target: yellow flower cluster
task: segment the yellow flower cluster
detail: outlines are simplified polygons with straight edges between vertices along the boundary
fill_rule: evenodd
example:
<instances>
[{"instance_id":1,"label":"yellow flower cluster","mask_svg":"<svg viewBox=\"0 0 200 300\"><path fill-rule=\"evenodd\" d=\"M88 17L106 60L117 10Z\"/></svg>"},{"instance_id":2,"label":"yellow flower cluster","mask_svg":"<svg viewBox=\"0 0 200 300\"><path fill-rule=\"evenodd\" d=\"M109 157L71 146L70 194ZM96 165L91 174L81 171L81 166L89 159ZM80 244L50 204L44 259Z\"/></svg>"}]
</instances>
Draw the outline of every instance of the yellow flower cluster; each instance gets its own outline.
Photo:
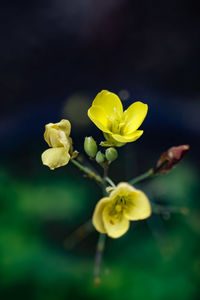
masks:
<instances>
[{"instance_id":1,"label":"yellow flower cluster","mask_svg":"<svg viewBox=\"0 0 200 300\"><path fill-rule=\"evenodd\" d=\"M146 116L148 108L147 104L138 101L129 106L127 110L123 111L123 107L121 101L117 95L106 90L103 90L99 93L98 93L93 102L92 105L88 111L88 116L97 127L102 130L107 141L101 144L104 146L121 146L126 143L135 141L143 134L143 130L138 130L143 121Z\"/></svg>"},{"instance_id":2,"label":"yellow flower cluster","mask_svg":"<svg viewBox=\"0 0 200 300\"><path fill-rule=\"evenodd\" d=\"M146 195L141 191L136 189L130 185L126 183L120 183L111 193L108 197L102 198L97 204L95 208L92 220L93 224L97 231L101 233L105 233L109 236L113 238L118 238L127 232L128 228L129 230L130 221L134 221L141 220L148 218L151 214L151 208L150 203Z\"/></svg>"},{"instance_id":3,"label":"yellow flower cluster","mask_svg":"<svg viewBox=\"0 0 200 300\"><path fill-rule=\"evenodd\" d=\"M129 106L127 110L123 111L123 106L118 96L108 91L104 90L97 94L88 112L88 116L100 130L102 130L106 140L100 144L103 146L109 146L119 147L129 142L135 141L143 134L143 130L138 130L147 114L148 106L141 102L136 102ZM104 233L113 238L118 238L127 232L131 221L146 219L151 215L151 205L146 195L141 191L136 189L127 183L120 183L111 191L110 195L101 199L96 205L92 220L94 226L99 233ZM57 123L50 123L45 126L44 138L50 148L42 153L42 160L43 164L48 166L51 170L66 165L69 161L72 155L72 140L70 136L71 128L71 123L67 120L62 120ZM91 136L85 140L85 150L88 155L95 158L98 149L96 143ZM113 148L108 148L105 155L98 151L98 160L104 160L106 158L109 162L117 158L117 151ZM84 166L79 165L79 169L83 170ZM71 160L77 165L78 163Z\"/></svg>"}]
</instances>

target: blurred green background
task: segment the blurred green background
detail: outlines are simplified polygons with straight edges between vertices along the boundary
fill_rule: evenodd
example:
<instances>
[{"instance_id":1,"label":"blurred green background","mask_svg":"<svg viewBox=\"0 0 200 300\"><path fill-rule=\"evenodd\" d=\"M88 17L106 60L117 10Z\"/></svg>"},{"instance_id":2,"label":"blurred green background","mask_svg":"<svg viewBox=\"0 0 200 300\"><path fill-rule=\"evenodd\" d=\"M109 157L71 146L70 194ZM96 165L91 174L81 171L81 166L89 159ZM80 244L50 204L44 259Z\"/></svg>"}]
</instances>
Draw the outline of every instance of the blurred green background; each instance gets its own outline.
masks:
<instances>
[{"instance_id":1,"label":"blurred green background","mask_svg":"<svg viewBox=\"0 0 200 300\"><path fill-rule=\"evenodd\" d=\"M2 0L0 4L1 23L0 34L1 41L0 54L0 97L1 101L0 120L0 299L41 300L88 299L161 300L199 300L200 270L200 210L199 193L200 105L199 14L199 7L188 1L157 1L110 0L106 1L78 0L40 0L28 1ZM72 136L76 150L83 152L83 137L92 135L99 143L102 139L102 134L87 117L87 111L96 95L103 89L107 89L119 95L125 108L137 99L149 105L148 115L141 127L144 131L143 136L137 141L119 149L119 159L111 165L110 175L115 182L125 181L144 172L153 166L162 152L172 146L190 143L191 149L178 166L168 174L135 185L143 189L153 203L185 209L181 212L154 214L146 221L134 222L126 235L117 240L107 239L101 270L101 283L98 287L93 284L94 257L98 235L89 225L83 227L79 236L76 230L91 218L96 202L102 197L100 187L86 178L72 165L51 171L41 163L41 153L48 148L43 138L45 124L65 118L72 122Z\"/></svg>"},{"instance_id":2,"label":"blurred green background","mask_svg":"<svg viewBox=\"0 0 200 300\"><path fill-rule=\"evenodd\" d=\"M93 268L95 249L98 237L97 233L92 231L83 240L72 234L80 225L90 219L95 203L101 196L101 190L91 181L80 176L79 171L70 165L53 171L41 166L40 153L35 150L27 167L33 166L28 175L25 167L17 164L11 168L1 166L0 175L1 215L0 222L0 253L1 295L2 299L67 299L71 297L75 299L133 299L180 299L198 299L198 291L200 275L200 255L199 248L200 220L199 203L197 196L199 186L197 169L186 159L170 173L137 185L145 191L152 202L179 207L185 207L189 208L189 214L183 215L178 213L161 215L154 215L146 221L134 222L126 235L119 239L115 240L108 239L101 269L101 285L97 286L93 285ZM124 180L124 163L121 159L111 165L111 174L116 181ZM127 149L120 149L122 158ZM83 230L83 235L89 232ZM130 159L128 163L134 165Z\"/></svg>"}]
</instances>

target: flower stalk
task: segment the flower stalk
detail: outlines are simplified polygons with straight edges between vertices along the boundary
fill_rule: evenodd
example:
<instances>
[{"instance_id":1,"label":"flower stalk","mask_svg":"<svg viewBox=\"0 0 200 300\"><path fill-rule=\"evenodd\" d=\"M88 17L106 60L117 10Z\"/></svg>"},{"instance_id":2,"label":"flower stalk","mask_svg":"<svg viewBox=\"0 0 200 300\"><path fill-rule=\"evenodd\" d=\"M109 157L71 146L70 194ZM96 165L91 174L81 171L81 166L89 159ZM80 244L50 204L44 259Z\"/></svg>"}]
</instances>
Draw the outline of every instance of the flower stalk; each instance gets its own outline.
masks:
<instances>
[{"instance_id":1,"label":"flower stalk","mask_svg":"<svg viewBox=\"0 0 200 300\"><path fill-rule=\"evenodd\" d=\"M98 175L90 169L89 168L82 165L76 160L71 158L70 161L77 167L86 174L92 179L93 179L99 183L101 183L102 185L103 181L102 177Z\"/></svg>"},{"instance_id":2,"label":"flower stalk","mask_svg":"<svg viewBox=\"0 0 200 300\"><path fill-rule=\"evenodd\" d=\"M104 180L108 182L107 183L111 184L109 185L115 188L116 186L114 182L113 182L111 178L107 177L105 177Z\"/></svg>"},{"instance_id":3,"label":"flower stalk","mask_svg":"<svg viewBox=\"0 0 200 300\"><path fill-rule=\"evenodd\" d=\"M97 245L95 257L94 272L94 283L95 285L99 285L100 283L100 268L102 260L103 253L105 248L106 235L100 233Z\"/></svg>"},{"instance_id":4,"label":"flower stalk","mask_svg":"<svg viewBox=\"0 0 200 300\"><path fill-rule=\"evenodd\" d=\"M133 185L148 178L153 177L155 174L153 169L151 169L141 175L134 178L129 181L129 184Z\"/></svg>"},{"instance_id":5,"label":"flower stalk","mask_svg":"<svg viewBox=\"0 0 200 300\"><path fill-rule=\"evenodd\" d=\"M189 210L188 208L183 206L179 207L175 206L164 206L159 204L153 203L152 205L152 209L154 213L163 215L168 214L175 213L179 213L183 215L187 215L189 214Z\"/></svg>"}]
</instances>

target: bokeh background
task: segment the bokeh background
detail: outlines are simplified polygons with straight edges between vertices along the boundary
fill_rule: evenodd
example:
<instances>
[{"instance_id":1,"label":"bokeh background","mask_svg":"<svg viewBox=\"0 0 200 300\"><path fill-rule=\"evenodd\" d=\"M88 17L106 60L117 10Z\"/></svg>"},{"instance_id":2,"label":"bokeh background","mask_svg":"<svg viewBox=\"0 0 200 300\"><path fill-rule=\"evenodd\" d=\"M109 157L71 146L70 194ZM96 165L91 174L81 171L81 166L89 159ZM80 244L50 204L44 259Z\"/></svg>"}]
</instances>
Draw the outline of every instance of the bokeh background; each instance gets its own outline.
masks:
<instances>
[{"instance_id":1,"label":"bokeh background","mask_svg":"<svg viewBox=\"0 0 200 300\"><path fill-rule=\"evenodd\" d=\"M1 25L0 30L1 45L0 50L0 97L1 101L0 120L0 299L62 300L67 299L109 299L164 300L170 298L180 300L199 299L200 269L200 253L199 248L200 222L199 185L200 109L199 8L193 1L75 0L60 0L10 1L2 0L0 6ZM48 147L43 139L44 125L49 122L57 122L62 118L68 118L72 124L72 135L76 149L82 152L84 136L93 135L99 143L103 136L88 119L87 110L96 94L103 89L107 89L120 95L125 108L134 101L139 99L149 105L148 115L143 124L144 134L138 141L119 150L120 158L111 167L110 174L115 182L127 180L145 171L155 163L161 152L174 145L191 144L191 150L181 163L170 174L136 185L145 191L153 202L185 209L186 214L176 213L155 214L147 221L135 222L127 234L118 240L108 240L101 270L101 286L93 286L93 261L98 234L86 226L81 234L85 234L84 240L72 232L90 219L96 202L101 196L101 191L94 183L81 176L80 172L71 165L52 171L42 165L40 155Z\"/></svg>"}]
</instances>

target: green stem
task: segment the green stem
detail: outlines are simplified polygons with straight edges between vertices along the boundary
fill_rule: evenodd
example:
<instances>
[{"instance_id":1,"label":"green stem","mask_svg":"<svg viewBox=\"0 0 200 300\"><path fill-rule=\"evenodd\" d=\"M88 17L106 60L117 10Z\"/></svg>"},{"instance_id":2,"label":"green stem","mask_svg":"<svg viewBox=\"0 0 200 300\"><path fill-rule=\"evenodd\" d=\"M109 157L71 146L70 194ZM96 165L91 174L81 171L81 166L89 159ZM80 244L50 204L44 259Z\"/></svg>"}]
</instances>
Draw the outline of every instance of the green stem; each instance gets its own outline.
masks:
<instances>
[{"instance_id":1,"label":"green stem","mask_svg":"<svg viewBox=\"0 0 200 300\"><path fill-rule=\"evenodd\" d=\"M94 226L93 228L91 220L89 220L80 226L68 236L67 237L64 242L64 246L69 250L73 248L74 247L88 236L94 229Z\"/></svg>"},{"instance_id":2,"label":"green stem","mask_svg":"<svg viewBox=\"0 0 200 300\"><path fill-rule=\"evenodd\" d=\"M152 177L156 174L154 174L154 170L152 169L149 170L143 174L130 180L129 183L129 184L134 185L134 184L146 179L150 177Z\"/></svg>"},{"instance_id":3,"label":"green stem","mask_svg":"<svg viewBox=\"0 0 200 300\"><path fill-rule=\"evenodd\" d=\"M109 166L107 161L103 164L103 168L104 172L103 176L104 180L108 175L108 172Z\"/></svg>"},{"instance_id":4,"label":"green stem","mask_svg":"<svg viewBox=\"0 0 200 300\"><path fill-rule=\"evenodd\" d=\"M105 247L106 235L104 234L99 234L99 237L97 245L95 258L94 273L94 283L95 285L99 285L100 283L100 267L101 265L103 252Z\"/></svg>"},{"instance_id":5,"label":"green stem","mask_svg":"<svg viewBox=\"0 0 200 300\"><path fill-rule=\"evenodd\" d=\"M115 183L110 179L112 178L106 177L103 179L108 182L112 187L116 187Z\"/></svg>"},{"instance_id":6,"label":"green stem","mask_svg":"<svg viewBox=\"0 0 200 300\"><path fill-rule=\"evenodd\" d=\"M187 215L189 213L189 209L188 208L183 206L179 207L175 206L165 206L158 204L152 203L152 208L153 212L158 214L175 213L179 213L185 215Z\"/></svg>"},{"instance_id":7,"label":"green stem","mask_svg":"<svg viewBox=\"0 0 200 300\"><path fill-rule=\"evenodd\" d=\"M70 161L82 171L86 174L91 178L96 180L97 182L102 183L103 183L103 179L98 175L90 169L82 165L76 160L71 158L71 160Z\"/></svg>"}]
</instances>

